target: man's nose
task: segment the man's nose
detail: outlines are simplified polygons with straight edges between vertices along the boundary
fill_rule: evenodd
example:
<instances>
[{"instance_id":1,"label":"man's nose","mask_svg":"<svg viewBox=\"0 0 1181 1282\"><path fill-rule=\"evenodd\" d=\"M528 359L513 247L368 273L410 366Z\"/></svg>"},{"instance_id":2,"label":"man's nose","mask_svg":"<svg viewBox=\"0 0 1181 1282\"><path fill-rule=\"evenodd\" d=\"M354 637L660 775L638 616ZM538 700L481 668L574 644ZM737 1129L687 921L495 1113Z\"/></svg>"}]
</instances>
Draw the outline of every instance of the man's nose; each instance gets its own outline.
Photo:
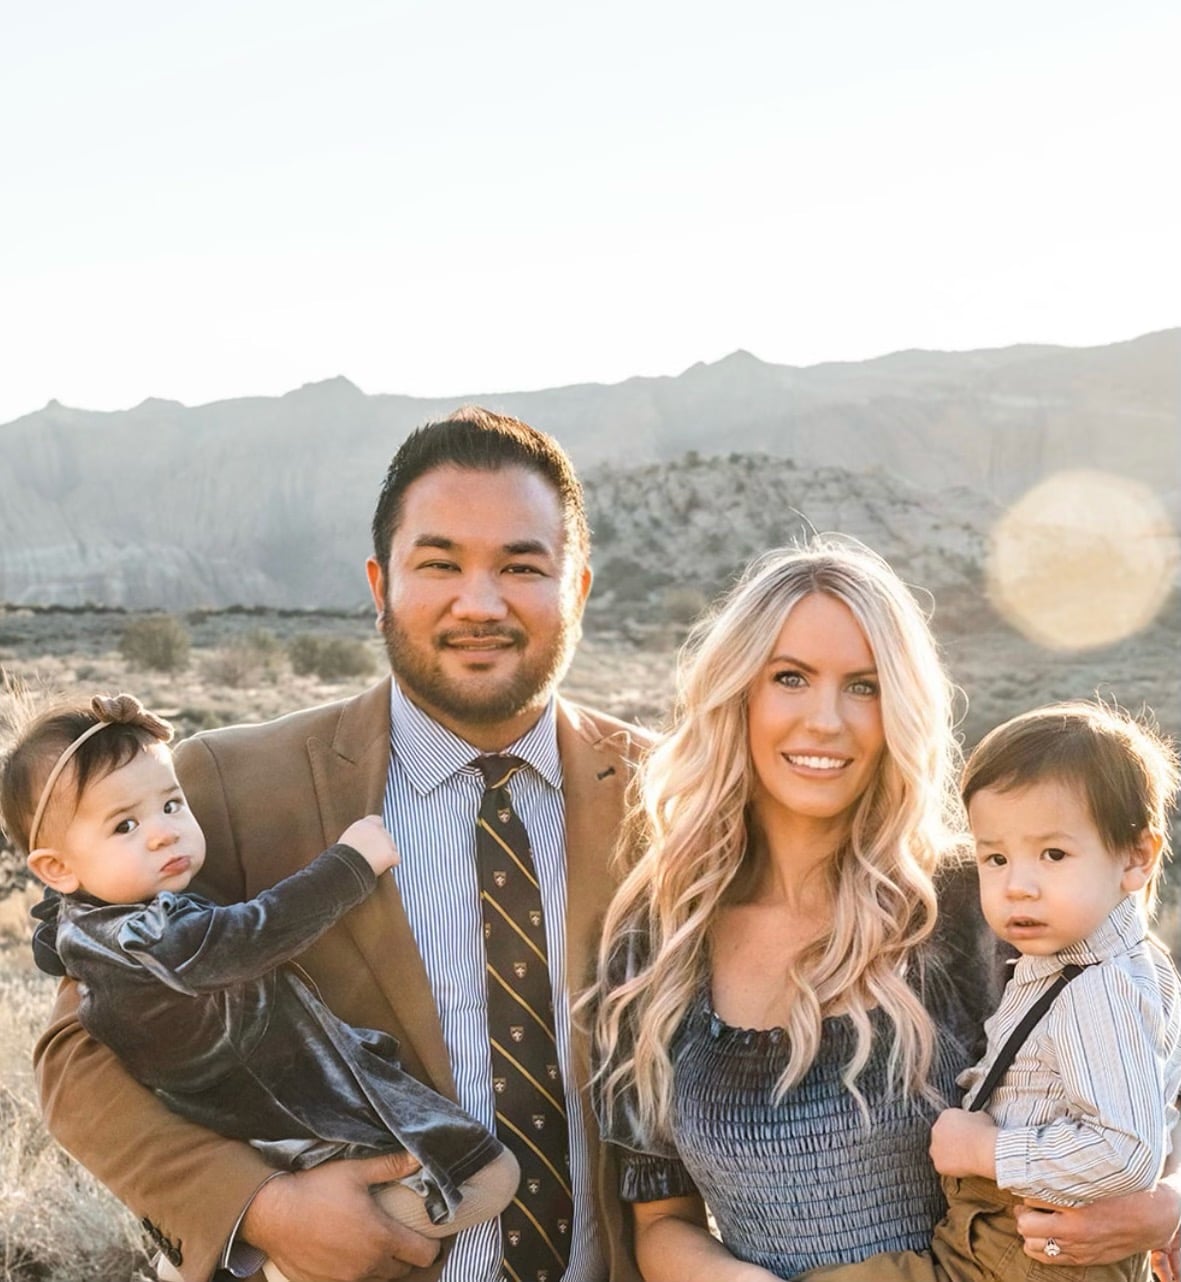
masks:
<instances>
[{"instance_id":1,"label":"man's nose","mask_svg":"<svg viewBox=\"0 0 1181 1282\"><path fill-rule=\"evenodd\" d=\"M465 576L461 582L451 608L452 614L459 618L493 620L505 617L507 609L498 576L482 573Z\"/></svg>"}]
</instances>

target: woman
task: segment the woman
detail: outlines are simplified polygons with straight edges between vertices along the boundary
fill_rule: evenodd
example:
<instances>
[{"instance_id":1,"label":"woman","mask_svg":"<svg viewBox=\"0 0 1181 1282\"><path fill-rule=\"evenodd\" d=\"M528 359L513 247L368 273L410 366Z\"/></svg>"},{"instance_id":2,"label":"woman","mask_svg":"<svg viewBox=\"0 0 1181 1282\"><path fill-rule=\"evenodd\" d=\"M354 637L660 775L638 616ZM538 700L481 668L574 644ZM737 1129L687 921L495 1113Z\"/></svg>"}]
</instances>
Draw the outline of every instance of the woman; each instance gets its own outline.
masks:
<instances>
[{"instance_id":1,"label":"woman","mask_svg":"<svg viewBox=\"0 0 1181 1282\"><path fill-rule=\"evenodd\" d=\"M954 783L958 754L952 734L951 693L922 610L886 563L854 541L819 541L806 549L770 555L757 563L695 636L682 671L675 730L653 754L641 780L637 860L607 916L595 1021L600 1107L606 1136L622 1146L622 1194L634 1203L637 1261L650 1282L786 1278L813 1266L926 1245L944 1204L926 1152L934 1112L957 1097L954 1078L976 1057L981 1018L996 1003L998 966L955 864L962 823ZM703 1199L714 1215L722 1241L707 1232ZM1156 1245L1173 1230L1155 1223L1148 1244ZM936 929L936 878L942 906Z\"/></svg>"}]
</instances>

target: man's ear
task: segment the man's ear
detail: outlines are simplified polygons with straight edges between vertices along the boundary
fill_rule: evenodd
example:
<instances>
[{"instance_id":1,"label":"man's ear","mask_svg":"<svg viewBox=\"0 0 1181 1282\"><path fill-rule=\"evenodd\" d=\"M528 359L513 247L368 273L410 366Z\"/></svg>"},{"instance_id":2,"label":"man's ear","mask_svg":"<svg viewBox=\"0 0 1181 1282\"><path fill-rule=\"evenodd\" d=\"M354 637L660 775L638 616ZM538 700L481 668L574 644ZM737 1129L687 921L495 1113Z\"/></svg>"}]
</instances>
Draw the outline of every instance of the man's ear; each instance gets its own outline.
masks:
<instances>
[{"instance_id":1,"label":"man's ear","mask_svg":"<svg viewBox=\"0 0 1181 1282\"><path fill-rule=\"evenodd\" d=\"M1134 893L1144 888L1148 883L1156 869L1163 846L1163 835L1158 829L1146 828L1141 831L1136 841L1126 852L1124 872L1121 881L1121 889L1126 893Z\"/></svg>"},{"instance_id":2,"label":"man's ear","mask_svg":"<svg viewBox=\"0 0 1181 1282\"><path fill-rule=\"evenodd\" d=\"M78 877L72 872L56 850L49 847L42 847L30 853L26 861L30 870L42 883L63 894L75 893L79 887Z\"/></svg>"},{"instance_id":3,"label":"man's ear","mask_svg":"<svg viewBox=\"0 0 1181 1282\"><path fill-rule=\"evenodd\" d=\"M366 572L371 594L376 612L375 624L377 631L382 632L386 609L386 592L385 575L382 565L373 557L368 557L366 564Z\"/></svg>"}]
</instances>

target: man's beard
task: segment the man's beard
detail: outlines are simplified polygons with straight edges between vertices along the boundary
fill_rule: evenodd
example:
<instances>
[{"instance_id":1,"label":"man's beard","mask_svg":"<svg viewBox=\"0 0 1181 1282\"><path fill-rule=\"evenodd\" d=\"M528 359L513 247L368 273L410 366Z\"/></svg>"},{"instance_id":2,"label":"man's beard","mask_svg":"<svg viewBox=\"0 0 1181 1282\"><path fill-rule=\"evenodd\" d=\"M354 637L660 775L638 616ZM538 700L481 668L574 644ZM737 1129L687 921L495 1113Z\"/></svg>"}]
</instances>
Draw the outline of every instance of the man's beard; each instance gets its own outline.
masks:
<instances>
[{"instance_id":1,"label":"man's beard","mask_svg":"<svg viewBox=\"0 0 1181 1282\"><path fill-rule=\"evenodd\" d=\"M408 695L427 710L438 710L454 722L487 725L512 719L522 713L545 704L568 667L579 635L577 622L563 618L549 646L520 661L511 676L482 678L478 673L458 681L443 670L440 657L450 641L493 638L510 641L519 652L525 648L527 636L520 628L489 624L447 629L433 635L424 645L410 641L388 604L381 619L381 628L392 672Z\"/></svg>"}]
</instances>

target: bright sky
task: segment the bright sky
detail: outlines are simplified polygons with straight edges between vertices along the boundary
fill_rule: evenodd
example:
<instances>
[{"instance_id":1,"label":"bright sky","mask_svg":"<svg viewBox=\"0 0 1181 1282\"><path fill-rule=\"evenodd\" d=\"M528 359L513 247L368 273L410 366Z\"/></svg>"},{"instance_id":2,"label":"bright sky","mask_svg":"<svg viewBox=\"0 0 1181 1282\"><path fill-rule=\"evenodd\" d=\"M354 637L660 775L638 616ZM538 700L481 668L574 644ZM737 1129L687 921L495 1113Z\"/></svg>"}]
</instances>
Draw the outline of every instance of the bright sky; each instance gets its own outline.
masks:
<instances>
[{"instance_id":1,"label":"bright sky","mask_svg":"<svg viewBox=\"0 0 1181 1282\"><path fill-rule=\"evenodd\" d=\"M273 394L341 373L369 392L473 394L668 373L743 347L771 362L860 359L906 347L971 348L1023 341L1102 344L1181 323L1181 167L1177 162L1181 6L1174 0L980 0L971 6L939 0L605 0L579 5L540 0L210 0L195 5L139 0L0 0L0 184L0 423L55 399L96 410L130 407L151 394L192 404L244 394Z\"/></svg>"}]
</instances>

